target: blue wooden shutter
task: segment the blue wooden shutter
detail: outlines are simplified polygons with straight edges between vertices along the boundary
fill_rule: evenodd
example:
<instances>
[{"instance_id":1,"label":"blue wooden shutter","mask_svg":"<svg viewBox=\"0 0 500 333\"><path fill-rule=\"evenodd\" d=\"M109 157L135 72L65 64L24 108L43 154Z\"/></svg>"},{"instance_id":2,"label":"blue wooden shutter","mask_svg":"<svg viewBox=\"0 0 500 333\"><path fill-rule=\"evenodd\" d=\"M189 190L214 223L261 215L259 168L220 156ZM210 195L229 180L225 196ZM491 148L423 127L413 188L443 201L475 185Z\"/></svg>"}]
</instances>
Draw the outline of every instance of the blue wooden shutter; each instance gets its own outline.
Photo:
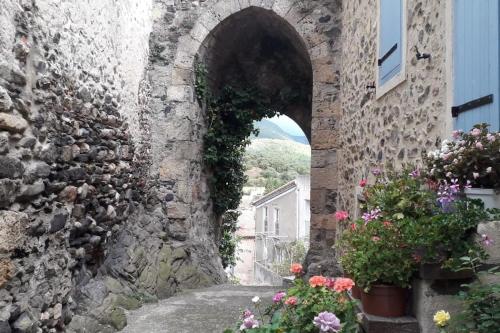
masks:
<instances>
[{"instance_id":1,"label":"blue wooden shutter","mask_svg":"<svg viewBox=\"0 0 500 333\"><path fill-rule=\"evenodd\" d=\"M489 123L492 131L498 131L500 124L500 108L499 33L499 21L500 9L498 0L454 0L454 48L453 52L454 82L454 111L465 110L455 115L455 129L469 130L477 123ZM462 107L471 102L470 107ZM481 103L479 99L485 97Z\"/></svg>"},{"instance_id":2,"label":"blue wooden shutter","mask_svg":"<svg viewBox=\"0 0 500 333\"><path fill-rule=\"evenodd\" d=\"M379 68L379 84L383 84L399 73L401 69L403 44L402 46L402 21L403 10L402 0L380 0L379 39L379 58L378 62Z\"/></svg>"}]
</instances>

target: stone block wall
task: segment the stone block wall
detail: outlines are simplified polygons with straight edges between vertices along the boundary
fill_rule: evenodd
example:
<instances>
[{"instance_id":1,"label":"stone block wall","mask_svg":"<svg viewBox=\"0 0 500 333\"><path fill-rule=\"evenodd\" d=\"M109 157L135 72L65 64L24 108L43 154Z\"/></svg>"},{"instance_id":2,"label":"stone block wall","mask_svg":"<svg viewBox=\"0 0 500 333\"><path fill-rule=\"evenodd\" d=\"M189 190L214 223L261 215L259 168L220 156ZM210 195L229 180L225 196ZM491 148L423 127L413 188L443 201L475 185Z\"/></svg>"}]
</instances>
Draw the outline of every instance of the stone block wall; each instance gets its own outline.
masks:
<instances>
[{"instance_id":1,"label":"stone block wall","mask_svg":"<svg viewBox=\"0 0 500 333\"><path fill-rule=\"evenodd\" d=\"M447 107L447 78L446 41L448 37L446 33L448 1L442 0L406 0L407 17L406 22L407 36L406 49L406 80L383 96L377 98L375 90L369 87L376 82L377 42L377 31L378 21L377 0L344 1L341 89L342 93L342 118L340 128L340 136L342 151L339 155L339 177L340 207L354 211L356 206L355 197L356 186L362 178L371 178L370 170L376 167L383 167L386 163L398 167L406 163L420 163L422 151L435 149L442 140L450 136L452 124L451 112ZM415 46L422 52L431 53L431 59L417 60Z\"/></svg>"}]
</instances>

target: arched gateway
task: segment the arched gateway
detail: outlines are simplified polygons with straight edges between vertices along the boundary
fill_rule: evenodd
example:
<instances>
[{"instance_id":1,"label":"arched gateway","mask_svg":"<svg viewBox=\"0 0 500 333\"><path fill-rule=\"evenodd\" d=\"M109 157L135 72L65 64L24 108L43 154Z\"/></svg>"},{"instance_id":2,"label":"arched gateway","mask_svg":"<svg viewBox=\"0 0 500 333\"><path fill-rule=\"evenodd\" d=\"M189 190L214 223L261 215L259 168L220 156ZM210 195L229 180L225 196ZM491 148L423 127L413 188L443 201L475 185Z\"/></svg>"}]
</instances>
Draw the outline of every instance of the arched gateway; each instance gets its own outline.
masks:
<instances>
[{"instance_id":1,"label":"arched gateway","mask_svg":"<svg viewBox=\"0 0 500 333\"><path fill-rule=\"evenodd\" d=\"M194 94L194 65L197 57L207 65L210 84L215 88L228 82L241 83L250 82L257 85L274 102L283 102L285 113L300 125L311 141L312 153L311 180L311 246L307 261L311 270L325 272L333 267L331 247L334 241L336 224L332 217L336 205L337 193L337 166L336 153L338 141L336 128L340 116L339 83L339 62L332 61L339 52L341 43L340 28L341 1L303 2L286 0L223 0L212 4L208 3L187 33L179 36L175 57L168 64L171 75L156 77L164 81L160 84L154 76L150 81L153 90L163 86L167 89L166 100L152 102L153 114L160 115L151 122L151 136L163 138L167 145L152 146L153 173L157 170L160 182L175 184L171 188L175 195L173 200L167 203L169 222L186 234L202 250L192 254L202 262L213 255L213 218L210 212L210 197L201 161L202 140L205 127L203 112L196 102ZM159 71L162 64L151 63L150 72Z\"/></svg>"}]
</instances>

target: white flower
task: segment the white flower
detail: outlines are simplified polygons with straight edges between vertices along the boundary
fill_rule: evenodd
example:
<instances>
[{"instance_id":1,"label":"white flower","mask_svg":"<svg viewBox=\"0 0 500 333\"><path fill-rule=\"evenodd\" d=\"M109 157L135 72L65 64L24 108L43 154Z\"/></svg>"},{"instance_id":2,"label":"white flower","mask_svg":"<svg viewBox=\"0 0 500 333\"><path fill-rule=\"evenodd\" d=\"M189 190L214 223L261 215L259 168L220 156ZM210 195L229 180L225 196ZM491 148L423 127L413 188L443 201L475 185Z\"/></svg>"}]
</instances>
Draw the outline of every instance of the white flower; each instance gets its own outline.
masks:
<instances>
[{"instance_id":1,"label":"white flower","mask_svg":"<svg viewBox=\"0 0 500 333\"><path fill-rule=\"evenodd\" d=\"M255 303L259 303L260 301L260 297L256 296L252 298L252 302Z\"/></svg>"},{"instance_id":2,"label":"white flower","mask_svg":"<svg viewBox=\"0 0 500 333\"><path fill-rule=\"evenodd\" d=\"M491 173L492 171L492 167L488 167L486 170L487 173Z\"/></svg>"},{"instance_id":3,"label":"white flower","mask_svg":"<svg viewBox=\"0 0 500 333\"><path fill-rule=\"evenodd\" d=\"M447 172L446 175L446 177L450 178L454 175L450 172Z\"/></svg>"},{"instance_id":4,"label":"white flower","mask_svg":"<svg viewBox=\"0 0 500 333\"><path fill-rule=\"evenodd\" d=\"M477 179L479 177L479 173L475 172L473 174L474 179Z\"/></svg>"}]
</instances>

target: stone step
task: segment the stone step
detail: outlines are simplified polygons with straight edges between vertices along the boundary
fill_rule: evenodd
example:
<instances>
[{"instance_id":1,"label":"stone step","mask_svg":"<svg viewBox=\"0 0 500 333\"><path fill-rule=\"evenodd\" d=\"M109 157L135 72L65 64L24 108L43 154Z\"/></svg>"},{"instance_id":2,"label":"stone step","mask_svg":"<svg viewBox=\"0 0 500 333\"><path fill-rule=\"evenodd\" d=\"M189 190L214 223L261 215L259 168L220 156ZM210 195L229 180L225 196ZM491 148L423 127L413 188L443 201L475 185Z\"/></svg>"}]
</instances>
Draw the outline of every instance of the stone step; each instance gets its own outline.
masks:
<instances>
[{"instance_id":1,"label":"stone step","mask_svg":"<svg viewBox=\"0 0 500 333\"><path fill-rule=\"evenodd\" d=\"M417 319L410 316L390 318L386 317L382 317L371 315L362 312L360 313L361 325L364 333L420 333L419 325Z\"/></svg>"}]
</instances>

